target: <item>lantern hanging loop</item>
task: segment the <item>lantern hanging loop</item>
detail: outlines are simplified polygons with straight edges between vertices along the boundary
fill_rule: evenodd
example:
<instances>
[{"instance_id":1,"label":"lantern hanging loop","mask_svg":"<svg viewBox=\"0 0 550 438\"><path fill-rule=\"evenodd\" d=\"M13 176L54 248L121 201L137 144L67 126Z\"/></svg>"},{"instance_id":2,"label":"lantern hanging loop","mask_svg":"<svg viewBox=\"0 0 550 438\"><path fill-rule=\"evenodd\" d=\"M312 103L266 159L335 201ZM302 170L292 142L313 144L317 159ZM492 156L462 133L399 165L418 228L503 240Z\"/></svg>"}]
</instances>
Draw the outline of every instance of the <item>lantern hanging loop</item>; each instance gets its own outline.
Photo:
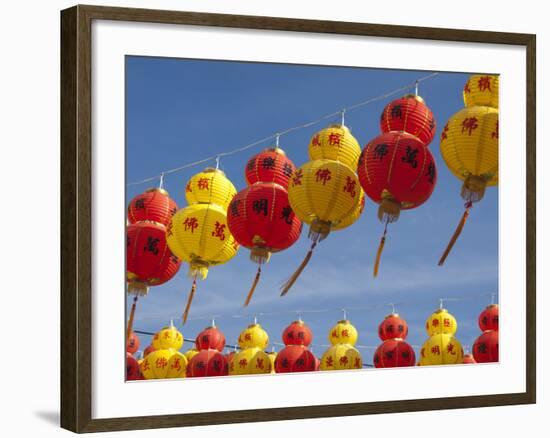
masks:
<instances>
[{"instance_id":1,"label":"lantern hanging loop","mask_svg":"<svg viewBox=\"0 0 550 438\"><path fill-rule=\"evenodd\" d=\"M276 133L275 136L275 145L277 149L279 146L280 133Z\"/></svg>"},{"instance_id":2,"label":"lantern hanging loop","mask_svg":"<svg viewBox=\"0 0 550 438\"><path fill-rule=\"evenodd\" d=\"M419 81L417 79L415 82L415 96L418 96L419 85Z\"/></svg>"},{"instance_id":3,"label":"lantern hanging loop","mask_svg":"<svg viewBox=\"0 0 550 438\"><path fill-rule=\"evenodd\" d=\"M345 124L345 114L346 110L347 109L343 108L340 113L341 113L341 125L344 126Z\"/></svg>"},{"instance_id":4,"label":"lantern hanging loop","mask_svg":"<svg viewBox=\"0 0 550 438\"><path fill-rule=\"evenodd\" d=\"M496 295L495 293L491 293L491 305L494 305L495 303L495 299Z\"/></svg>"},{"instance_id":5,"label":"lantern hanging loop","mask_svg":"<svg viewBox=\"0 0 550 438\"><path fill-rule=\"evenodd\" d=\"M442 298L440 298L439 301L440 302L439 307L441 309L443 309L444 301L444 299Z\"/></svg>"},{"instance_id":6,"label":"lantern hanging loop","mask_svg":"<svg viewBox=\"0 0 550 438\"><path fill-rule=\"evenodd\" d=\"M161 172L160 176L159 177L159 189L162 190L164 189L164 172Z\"/></svg>"},{"instance_id":7,"label":"lantern hanging loop","mask_svg":"<svg viewBox=\"0 0 550 438\"><path fill-rule=\"evenodd\" d=\"M216 168L217 171L219 169L220 161L220 155L216 155L215 159L216 165L215 169Z\"/></svg>"},{"instance_id":8,"label":"lantern hanging loop","mask_svg":"<svg viewBox=\"0 0 550 438\"><path fill-rule=\"evenodd\" d=\"M298 321L302 321L302 318L303 312L299 310L297 311L296 312L298 320Z\"/></svg>"},{"instance_id":9,"label":"lantern hanging loop","mask_svg":"<svg viewBox=\"0 0 550 438\"><path fill-rule=\"evenodd\" d=\"M254 314L253 318L254 324L257 324L258 323L258 319L257 314Z\"/></svg>"},{"instance_id":10,"label":"lantern hanging loop","mask_svg":"<svg viewBox=\"0 0 550 438\"><path fill-rule=\"evenodd\" d=\"M391 306L392 310L392 314L396 314L396 308L394 303L388 303L388 306Z\"/></svg>"},{"instance_id":11,"label":"lantern hanging loop","mask_svg":"<svg viewBox=\"0 0 550 438\"><path fill-rule=\"evenodd\" d=\"M341 310L343 313L343 319L346 320L347 320L347 310L346 308L342 308Z\"/></svg>"}]
</instances>

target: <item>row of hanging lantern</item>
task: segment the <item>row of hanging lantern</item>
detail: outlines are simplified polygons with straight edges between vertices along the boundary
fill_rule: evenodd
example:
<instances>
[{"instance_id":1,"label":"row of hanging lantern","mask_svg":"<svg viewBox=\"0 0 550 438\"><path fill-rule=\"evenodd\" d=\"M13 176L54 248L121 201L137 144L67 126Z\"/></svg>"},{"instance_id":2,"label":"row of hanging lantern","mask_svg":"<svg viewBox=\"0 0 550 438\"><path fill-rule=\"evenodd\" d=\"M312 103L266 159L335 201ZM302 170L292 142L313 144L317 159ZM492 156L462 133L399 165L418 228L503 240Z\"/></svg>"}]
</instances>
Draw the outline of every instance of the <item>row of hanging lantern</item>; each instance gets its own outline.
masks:
<instances>
[{"instance_id":1,"label":"row of hanging lantern","mask_svg":"<svg viewBox=\"0 0 550 438\"><path fill-rule=\"evenodd\" d=\"M378 216L384 228L373 266L373 276L377 276L389 224L398 220L401 211L415 208L426 202L433 192L437 179L437 170L433 156L428 147L434 136L436 125L435 117L416 90L415 94L406 95L389 103L382 112L380 122L381 135L371 140L361 152L359 144L345 125L343 111L341 124L333 125L318 132L311 138L308 148L310 160L297 169L280 147L278 135L275 147L267 149L251 158L246 164L245 175L248 186L238 193L229 179L217 168L209 168L191 177L186 186L185 196L189 205L179 210L174 202L162 188L148 191L132 200L129 207L127 238L127 259L128 293L136 293L128 327L128 335L131 328L137 295L146 293L149 286L161 284L173 277L179 268L180 260L190 264L189 273L193 281L183 316L185 323L197 286L197 278L205 279L210 267L224 263L235 257L240 245L250 249L250 259L258 265L258 271L244 302L248 306L260 278L262 265L269 261L271 254L287 249L299 239L303 222L309 226L310 249L301 264L281 288L281 296L286 295L312 257L315 247L332 232L352 225L362 214L367 196L379 205ZM464 180L462 195L466 202L466 211L440 262L442 264L461 231L473 202L480 200L487 185L495 185L498 179L498 76L472 75L464 89L465 109L452 116L441 134L441 153L452 173Z\"/></svg>"},{"instance_id":2,"label":"row of hanging lantern","mask_svg":"<svg viewBox=\"0 0 550 438\"><path fill-rule=\"evenodd\" d=\"M328 338L330 345L319 359L310 349L314 334L303 320L298 319L285 328L282 334L284 346L278 353L265 351L269 344L269 335L256 320L239 334L237 348L227 354L223 354L226 343L225 336L214 322L197 335L194 348L182 353L178 351L183 343L183 335L171 324L154 335L151 345L145 349L142 360L138 360L133 356L139 348L139 339L133 333L127 345L127 379L132 380L186 377L212 377L216 376L361 369L363 365L362 355L355 346L358 339L358 332L348 319L339 320L329 331ZM378 335L382 342L373 354L374 367L381 368L460 364L488 362L498 362L498 305L492 303L479 315L479 325L483 333L473 344L473 356L464 354L461 343L456 339L457 323L453 315L441 307L427 318L425 328L429 337L420 349L420 359L417 363L413 347L405 341L408 334L408 323L396 312L385 317L378 327Z\"/></svg>"}]
</instances>

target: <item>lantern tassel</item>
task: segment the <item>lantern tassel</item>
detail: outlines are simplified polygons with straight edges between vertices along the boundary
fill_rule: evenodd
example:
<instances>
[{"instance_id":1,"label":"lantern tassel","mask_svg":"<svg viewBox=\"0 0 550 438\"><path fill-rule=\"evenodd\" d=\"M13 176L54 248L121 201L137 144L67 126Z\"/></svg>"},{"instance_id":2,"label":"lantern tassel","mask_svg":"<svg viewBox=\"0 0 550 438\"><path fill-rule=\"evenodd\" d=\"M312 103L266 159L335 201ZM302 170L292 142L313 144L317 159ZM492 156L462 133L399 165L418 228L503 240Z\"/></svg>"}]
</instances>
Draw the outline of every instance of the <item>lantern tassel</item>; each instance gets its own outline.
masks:
<instances>
[{"instance_id":1,"label":"lantern tassel","mask_svg":"<svg viewBox=\"0 0 550 438\"><path fill-rule=\"evenodd\" d=\"M192 287L190 291L185 309L183 315L183 324L185 324L187 320L191 305L191 304L193 300L197 285L196 280L196 274L193 281Z\"/></svg>"},{"instance_id":2,"label":"lantern tassel","mask_svg":"<svg viewBox=\"0 0 550 438\"><path fill-rule=\"evenodd\" d=\"M312 256L314 250L317 244L317 241L314 241L311 246L306 256L300 265L297 269L282 287L280 296L285 296L293 285L310 260Z\"/></svg>"},{"instance_id":3,"label":"lantern tassel","mask_svg":"<svg viewBox=\"0 0 550 438\"><path fill-rule=\"evenodd\" d=\"M133 303L131 309L127 327L127 342L129 341L131 333L132 333L134 317L135 316L136 306L137 305L138 295L135 295L133 299Z\"/></svg>"},{"instance_id":4,"label":"lantern tassel","mask_svg":"<svg viewBox=\"0 0 550 438\"><path fill-rule=\"evenodd\" d=\"M244 307L248 306L250 302L255 290L257 285L259 282L261 274L261 265L258 265L258 269L254 280L250 290L249 291L246 300L244 304Z\"/></svg>"},{"instance_id":5,"label":"lantern tassel","mask_svg":"<svg viewBox=\"0 0 550 438\"><path fill-rule=\"evenodd\" d=\"M472 207L472 202L467 202L465 206L465 210L460 221L459 222L455 231L438 263L439 266L442 266L457 240L461 233L463 229L469 215L470 208Z\"/></svg>"},{"instance_id":6,"label":"lantern tassel","mask_svg":"<svg viewBox=\"0 0 550 438\"><path fill-rule=\"evenodd\" d=\"M373 277L377 277L378 276L380 261L381 261L381 257L385 244L388 223L390 219L386 219L386 221L384 231L379 244L377 251L374 265L373 270Z\"/></svg>"}]
</instances>

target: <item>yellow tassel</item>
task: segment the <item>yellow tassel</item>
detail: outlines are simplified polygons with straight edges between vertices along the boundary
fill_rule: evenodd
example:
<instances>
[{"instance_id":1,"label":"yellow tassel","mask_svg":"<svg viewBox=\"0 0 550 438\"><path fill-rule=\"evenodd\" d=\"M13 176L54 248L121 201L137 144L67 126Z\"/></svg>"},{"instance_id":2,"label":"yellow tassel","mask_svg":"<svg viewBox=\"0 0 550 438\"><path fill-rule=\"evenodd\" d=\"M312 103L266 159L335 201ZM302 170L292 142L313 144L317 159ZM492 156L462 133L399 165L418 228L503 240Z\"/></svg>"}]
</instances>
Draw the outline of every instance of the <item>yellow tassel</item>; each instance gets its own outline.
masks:
<instances>
[{"instance_id":1,"label":"yellow tassel","mask_svg":"<svg viewBox=\"0 0 550 438\"><path fill-rule=\"evenodd\" d=\"M385 236L382 236L378 248L374 265L373 274L374 278L378 276L379 267L382 253L385 245Z\"/></svg>"},{"instance_id":2,"label":"yellow tassel","mask_svg":"<svg viewBox=\"0 0 550 438\"><path fill-rule=\"evenodd\" d=\"M285 296L288 292L308 263L312 256L315 247L318 242L313 242L306 256L298 268L287 281L282 287L280 296Z\"/></svg>"},{"instance_id":3,"label":"yellow tassel","mask_svg":"<svg viewBox=\"0 0 550 438\"><path fill-rule=\"evenodd\" d=\"M453 247L456 241L460 235L462 231L467 219L469 215L469 207L467 207L457 227L446 248L438 263L439 266L442 266Z\"/></svg>"},{"instance_id":4,"label":"yellow tassel","mask_svg":"<svg viewBox=\"0 0 550 438\"><path fill-rule=\"evenodd\" d=\"M138 295L134 295L133 303L131 309L127 327L127 342L129 341L131 333L132 333L134 317L137 303Z\"/></svg>"},{"instance_id":5,"label":"yellow tassel","mask_svg":"<svg viewBox=\"0 0 550 438\"><path fill-rule=\"evenodd\" d=\"M183 324L185 324L187 320L192 301L196 290L196 278L195 276L193 283L187 302L185 310L183 314Z\"/></svg>"},{"instance_id":6,"label":"yellow tassel","mask_svg":"<svg viewBox=\"0 0 550 438\"><path fill-rule=\"evenodd\" d=\"M250 302L257 285L259 282L261 274L261 265L259 265L258 268L255 278L247 296L246 300L244 304L245 308Z\"/></svg>"}]
</instances>

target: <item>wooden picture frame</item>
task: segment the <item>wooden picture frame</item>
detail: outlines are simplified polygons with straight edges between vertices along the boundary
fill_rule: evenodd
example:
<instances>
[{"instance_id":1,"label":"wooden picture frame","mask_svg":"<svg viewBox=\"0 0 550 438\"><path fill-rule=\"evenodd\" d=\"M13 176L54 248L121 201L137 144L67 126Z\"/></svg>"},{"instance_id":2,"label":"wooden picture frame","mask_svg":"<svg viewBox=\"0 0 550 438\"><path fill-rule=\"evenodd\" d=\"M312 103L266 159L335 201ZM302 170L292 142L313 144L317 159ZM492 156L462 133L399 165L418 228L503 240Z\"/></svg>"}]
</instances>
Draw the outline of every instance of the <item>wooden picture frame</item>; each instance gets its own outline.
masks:
<instances>
[{"instance_id":1,"label":"wooden picture frame","mask_svg":"<svg viewBox=\"0 0 550 438\"><path fill-rule=\"evenodd\" d=\"M535 172L536 100L536 36L529 34L508 33L297 19L89 6L76 6L61 12L61 426L75 432L89 432L282 420L476 407L536 403L536 271L535 223L536 219L536 176ZM91 214L92 186L91 120L92 114L91 73L92 65L91 36L93 20L107 20L269 30L431 40L525 46L526 50L527 106L526 128L527 166L526 306L530 318L526 327L526 391L522 393L344 404L188 414L99 419L92 419L92 317L91 270L92 218Z\"/></svg>"}]
</instances>

